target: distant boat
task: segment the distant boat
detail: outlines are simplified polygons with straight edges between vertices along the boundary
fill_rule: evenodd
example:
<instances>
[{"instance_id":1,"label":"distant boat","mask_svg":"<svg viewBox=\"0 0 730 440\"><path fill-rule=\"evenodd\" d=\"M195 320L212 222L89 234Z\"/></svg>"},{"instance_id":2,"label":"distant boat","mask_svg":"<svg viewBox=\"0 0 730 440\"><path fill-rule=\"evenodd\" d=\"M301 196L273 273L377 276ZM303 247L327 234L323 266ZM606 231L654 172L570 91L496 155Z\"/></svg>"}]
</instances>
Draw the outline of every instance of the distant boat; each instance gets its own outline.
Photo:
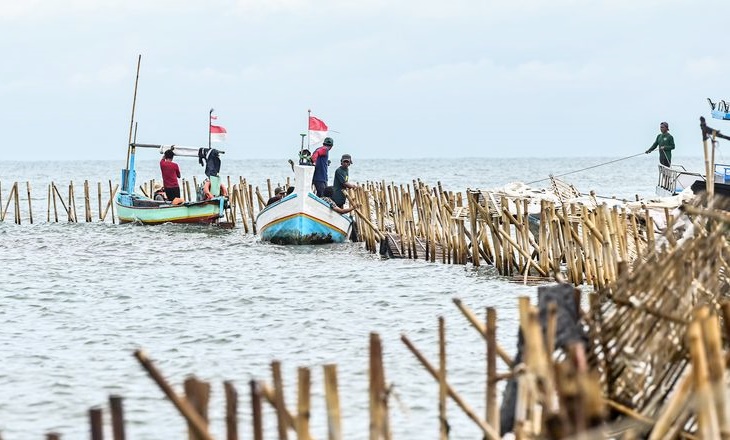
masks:
<instances>
[{"instance_id":1,"label":"distant boat","mask_svg":"<svg viewBox=\"0 0 730 440\"><path fill-rule=\"evenodd\" d=\"M185 202L174 206L171 201L158 201L144 195L134 192L136 176L135 165L136 148L156 148L162 153L172 147L176 157L183 156L198 157L200 149L196 148L165 145L140 144L132 143L129 147L129 167L122 170L122 188L116 198L117 213L120 223L136 222L150 225L166 223L212 223L223 217L226 201L225 196L217 196L209 200ZM218 178L213 176L211 188L221 188L213 181ZM205 148L201 150L206 154L209 149Z\"/></svg>"},{"instance_id":2,"label":"distant boat","mask_svg":"<svg viewBox=\"0 0 730 440\"><path fill-rule=\"evenodd\" d=\"M673 164L670 168L659 163L659 177L655 193L660 196L670 196L678 194L689 188L694 193L707 191L707 173L690 172L680 165ZM706 157L707 162L713 164L712 175L714 193L723 195L730 196L730 164L714 163L714 146L717 142L715 138L730 140L730 137L723 135L719 131L707 126L704 117L700 117L701 127L706 148L705 154L712 157ZM726 106L725 101L720 101L717 106ZM714 109L717 105L708 100ZM713 109L713 118L717 111Z\"/></svg>"},{"instance_id":3,"label":"distant boat","mask_svg":"<svg viewBox=\"0 0 730 440\"><path fill-rule=\"evenodd\" d=\"M352 216L336 213L326 201L316 196L311 190L311 184L314 171L314 167L310 165L292 165L295 175L295 184L294 191L280 200L268 206L257 215L256 223L261 239L277 244L319 244L344 242L348 239L353 223Z\"/></svg>"}]
</instances>

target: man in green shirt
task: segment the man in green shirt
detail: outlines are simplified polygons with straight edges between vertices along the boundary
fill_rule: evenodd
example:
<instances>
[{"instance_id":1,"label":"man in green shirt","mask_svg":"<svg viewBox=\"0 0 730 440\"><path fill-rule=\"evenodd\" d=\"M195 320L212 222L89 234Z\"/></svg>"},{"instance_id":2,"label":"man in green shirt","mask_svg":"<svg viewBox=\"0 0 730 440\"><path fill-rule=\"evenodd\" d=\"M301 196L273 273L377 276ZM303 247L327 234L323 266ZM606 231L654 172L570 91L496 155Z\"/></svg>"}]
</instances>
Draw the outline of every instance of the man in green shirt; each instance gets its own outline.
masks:
<instances>
[{"instance_id":1,"label":"man in green shirt","mask_svg":"<svg viewBox=\"0 0 730 440\"><path fill-rule=\"evenodd\" d=\"M667 122L661 122L660 127L661 133L657 136L655 141L649 149L644 153L648 154L653 151L658 147L660 159L660 163L665 166L670 167L671 165L671 151L676 147L672 135L668 133L669 128Z\"/></svg>"},{"instance_id":2,"label":"man in green shirt","mask_svg":"<svg viewBox=\"0 0 730 440\"><path fill-rule=\"evenodd\" d=\"M354 184L349 182L349 167L352 163L352 157L348 154L343 154L341 160L341 166L336 170L333 185L333 193L332 200L341 208L345 205L346 198L343 189L354 188L358 187Z\"/></svg>"}]
</instances>

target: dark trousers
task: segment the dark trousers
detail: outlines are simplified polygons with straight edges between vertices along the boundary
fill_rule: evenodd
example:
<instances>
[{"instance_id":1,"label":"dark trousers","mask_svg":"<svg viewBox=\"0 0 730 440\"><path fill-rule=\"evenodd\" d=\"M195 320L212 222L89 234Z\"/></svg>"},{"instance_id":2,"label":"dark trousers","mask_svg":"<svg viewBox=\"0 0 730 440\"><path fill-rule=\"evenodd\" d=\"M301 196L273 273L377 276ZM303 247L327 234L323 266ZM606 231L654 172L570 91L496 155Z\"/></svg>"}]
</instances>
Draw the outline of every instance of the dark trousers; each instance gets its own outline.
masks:
<instances>
[{"instance_id":1,"label":"dark trousers","mask_svg":"<svg viewBox=\"0 0 730 440\"><path fill-rule=\"evenodd\" d=\"M669 158L667 157L665 152L661 150L659 152L660 163L665 166L668 167L672 166L671 165L671 162Z\"/></svg>"},{"instance_id":2,"label":"dark trousers","mask_svg":"<svg viewBox=\"0 0 730 440\"><path fill-rule=\"evenodd\" d=\"M315 187L316 195L319 197L323 197L325 188L326 188L326 182L322 181L313 181L313 183Z\"/></svg>"},{"instance_id":3,"label":"dark trousers","mask_svg":"<svg viewBox=\"0 0 730 440\"><path fill-rule=\"evenodd\" d=\"M165 188L165 193L169 201L173 201L176 198L180 198L180 188L178 187L173 187L171 188Z\"/></svg>"}]
</instances>

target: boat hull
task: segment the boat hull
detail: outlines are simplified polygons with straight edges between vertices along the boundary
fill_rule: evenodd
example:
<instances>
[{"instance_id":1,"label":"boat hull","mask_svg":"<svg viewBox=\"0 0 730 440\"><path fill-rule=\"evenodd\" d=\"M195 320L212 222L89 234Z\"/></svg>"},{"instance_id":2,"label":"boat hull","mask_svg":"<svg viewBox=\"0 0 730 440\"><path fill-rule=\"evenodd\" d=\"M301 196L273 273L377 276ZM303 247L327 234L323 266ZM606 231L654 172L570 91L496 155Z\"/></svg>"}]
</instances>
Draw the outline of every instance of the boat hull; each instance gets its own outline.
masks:
<instances>
[{"instance_id":1,"label":"boat hull","mask_svg":"<svg viewBox=\"0 0 730 440\"><path fill-rule=\"evenodd\" d=\"M298 245L336 243L345 242L348 238L352 225L352 218L347 215L338 214L324 201L311 193L298 194L294 193L264 209L258 216L256 220L258 231L262 239L276 244L293 244Z\"/></svg>"},{"instance_id":2,"label":"boat hull","mask_svg":"<svg viewBox=\"0 0 730 440\"><path fill-rule=\"evenodd\" d=\"M184 203L180 205L162 204L156 204L147 198L147 206L134 206L134 202L121 197L116 200L117 214L120 223L128 223L135 222L150 225L166 223L213 223L224 215L224 199L220 197L201 202Z\"/></svg>"}]
</instances>

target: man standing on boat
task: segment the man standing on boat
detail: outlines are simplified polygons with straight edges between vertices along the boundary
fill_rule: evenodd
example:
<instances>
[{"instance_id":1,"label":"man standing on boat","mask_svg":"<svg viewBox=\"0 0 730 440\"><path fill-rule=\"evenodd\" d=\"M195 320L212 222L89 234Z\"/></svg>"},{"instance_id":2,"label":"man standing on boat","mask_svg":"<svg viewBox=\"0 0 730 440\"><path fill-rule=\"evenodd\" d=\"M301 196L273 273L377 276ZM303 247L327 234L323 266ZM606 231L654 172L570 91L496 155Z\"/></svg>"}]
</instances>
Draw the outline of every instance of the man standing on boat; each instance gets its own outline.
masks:
<instances>
[{"instance_id":1,"label":"man standing on boat","mask_svg":"<svg viewBox=\"0 0 730 440\"><path fill-rule=\"evenodd\" d=\"M332 199L339 208L343 208L346 200L344 192L345 189L356 188L355 184L349 182L349 167L352 163L352 159L350 154L343 154L341 160L341 166L336 170L334 179Z\"/></svg>"},{"instance_id":2,"label":"man standing on boat","mask_svg":"<svg viewBox=\"0 0 730 440\"><path fill-rule=\"evenodd\" d=\"M174 153L171 148L164 152L164 157L160 162L160 166L163 182L164 189L168 200L173 201L177 198L180 198L180 190L178 180L181 176L179 166L173 162Z\"/></svg>"},{"instance_id":3,"label":"man standing on boat","mask_svg":"<svg viewBox=\"0 0 730 440\"><path fill-rule=\"evenodd\" d=\"M657 136L655 141L649 149L644 153L648 154L655 150L658 146L659 149L660 163L667 167L671 167L671 152L675 147L673 136L668 133L669 128L667 122L661 122L660 127L660 134Z\"/></svg>"},{"instance_id":4,"label":"man standing on boat","mask_svg":"<svg viewBox=\"0 0 730 440\"><path fill-rule=\"evenodd\" d=\"M316 194L319 198L323 196L325 187L327 186L328 174L328 167L330 162L327 155L333 146L333 139L330 137L326 137L323 142L323 145L315 150L311 157L312 162L315 167L314 173L312 181L315 187Z\"/></svg>"}]
</instances>

